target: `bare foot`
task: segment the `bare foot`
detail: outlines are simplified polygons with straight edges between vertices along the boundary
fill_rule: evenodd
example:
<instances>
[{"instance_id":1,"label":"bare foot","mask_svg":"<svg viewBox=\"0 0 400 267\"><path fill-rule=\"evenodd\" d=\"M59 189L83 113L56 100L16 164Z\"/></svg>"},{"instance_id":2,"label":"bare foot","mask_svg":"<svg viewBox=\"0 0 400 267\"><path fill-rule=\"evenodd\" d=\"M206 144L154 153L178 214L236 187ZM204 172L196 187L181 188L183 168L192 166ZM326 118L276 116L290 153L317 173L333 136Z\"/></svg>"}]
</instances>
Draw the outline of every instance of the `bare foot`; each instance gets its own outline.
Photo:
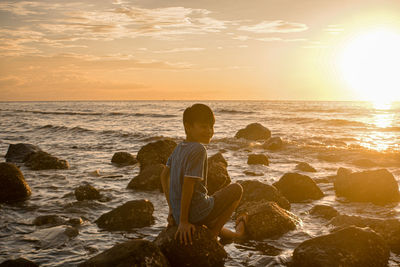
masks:
<instances>
[{"instance_id":1,"label":"bare foot","mask_svg":"<svg viewBox=\"0 0 400 267\"><path fill-rule=\"evenodd\" d=\"M236 233L238 238L241 238L245 236L246 232L246 227L248 220L248 216L247 212L238 216L236 220L236 228L235 226Z\"/></svg>"}]
</instances>

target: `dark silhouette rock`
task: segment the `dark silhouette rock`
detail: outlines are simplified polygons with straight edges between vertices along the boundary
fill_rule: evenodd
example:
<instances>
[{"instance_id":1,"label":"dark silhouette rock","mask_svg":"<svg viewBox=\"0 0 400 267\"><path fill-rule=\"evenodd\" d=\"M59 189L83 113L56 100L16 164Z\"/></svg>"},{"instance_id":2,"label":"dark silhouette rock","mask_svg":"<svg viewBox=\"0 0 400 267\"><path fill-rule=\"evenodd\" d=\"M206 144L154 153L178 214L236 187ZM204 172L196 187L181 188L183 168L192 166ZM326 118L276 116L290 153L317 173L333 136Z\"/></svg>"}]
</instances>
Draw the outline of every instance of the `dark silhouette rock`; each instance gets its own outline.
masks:
<instances>
[{"instance_id":1,"label":"dark silhouette rock","mask_svg":"<svg viewBox=\"0 0 400 267\"><path fill-rule=\"evenodd\" d=\"M161 250L168 260L171 266L175 267L186 266L211 267L218 266L224 266L224 262L227 254L222 245L214 238L213 238L211 233L205 226L195 226L196 228L195 232L192 238L192 245L188 244L189 245L180 244L180 240L175 240L175 234L177 230L177 226L173 226L163 230L157 237L154 242Z\"/></svg>"},{"instance_id":2,"label":"dark silhouette rock","mask_svg":"<svg viewBox=\"0 0 400 267\"><path fill-rule=\"evenodd\" d=\"M282 148L283 146L283 142L281 138L279 137L272 137L263 143L262 147L269 150L278 150Z\"/></svg>"},{"instance_id":3,"label":"dark silhouette rock","mask_svg":"<svg viewBox=\"0 0 400 267\"><path fill-rule=\"evenodd\" d=\"M371 202L377 204L382 204L399 201L400 195L397 181L391 173L385 169L380 169L378 170L351 173L344 175L337 175L334 181L334 187L336 195L340 197L342 196L351 201L362 202Z\"/></svg>"},{"instance_id":4,"label":"dark silhouette rock","mask_svg":"<svg viewBox=\"0 0 400 267\"><path fill-rule=\"evenodd\" d=\"M368 227L372 229L381 235L390 247L394 253L400 254L400 221L396 219L382 219L368 218L357 216L344 215L340 215L330 220L329 224L339 227L345 227L353 225L359 227Z\"/></svg>"},{"instance_id":5,"label":"dark silhouette rock","mask_svg":"<svg viewBox=\"0 0 400 267\"><path fill-rule=\"evenodd\" d=\"M68 169L69 165L67 161L65 160L61 160L56 157L51 155L46 152L40 151L29 155L29 156L25 162L25 165L29 167L33 170L37 170L56 169Z\"/></svg>"},{"instance_id":6,"label":"dark silhouette rock","mask_svg":"<svg viewBox=\"0 0 400 267\"><path fill-rule=\"evenodd\" d=\"M351 170L347 168L340 167L337 171L337 176L344 176L348 175L352 173L352 170ZM337 178L335 176L333 180Z\"/></svg>"},{"instance_id":7,"label":"dark silhouette rock","mask_svg":"<svg viewBox=\"0 0 400 267\"><path fill-rule=\"evenodd\" d=\"M0 267L38 267L39 265L31 261L24 258L18 258L16 259L3 261L0 265Z\"/></svg>"},{"instance_id":8,"label":"dark silhouette rock","mask_svg":"<svg viewBox=\"0 0 400 267\"><path fill-rule=\"evenodd\" d=\"M93 186L89 184L84 184L86 185L82 185L76 188L74 192L75 196L78 201L89 200L96 200L101 198L100 192L94 187Z\"/></svg>"},{"instance_id":9,"label":"dark silhouette rock","mask_svg":"<svg viewBox=\"0 0 400 267\"><path fill-rule=\"evenodd\" d=\"M80 267L107 267L111 266L122 267L130 267L134 266L143 267L168 267L169 264L166 258L155 244L147 240L137 239L118 244L107 250L101 253L78 265Z\"/></svg>"},{"instance_id":10,"label":"dark silhouette rock","mask_svg":"<svg viewBox=\"0 0 400 267\"><path fill-rule=\"evenodd\" d=\"M169 157L177 145L174 141L166 139L167 140L161 140L147 144L140 149L137 154L136 158L140 163L141 170L145 168L145 167L149 165L160 164L160 163L165 165Z\"/></svg>"},{"instance_id":11,"label":"dark silhouette rock","mask_svg":"<svg viewBox=\"0 0 400 267\"><path fill-rule=\"evenodd\" d=\"M260 201L258 202L248 202L241 206L237 209L236 214L248 213L248 221L246 225L246 232L249 238L257 240L273 237L277 237L282 235L288 232L288 231L296 229L296 225L301 223L301 221L297 216L286 210L278 206L275 202L265 201Z\"/></svg>"},{"instance_id":12,"label":"dark silhouette rock","mask_svg":"<svg viewBox=\"0 0 400 267\"><path fill-rule=\"evenodd\" d=\"M228 173L227 168L227 163L221 153L218 153L208 158L207 184L208 194L211 195L217 191L230 184L231 183L231 179Z\"/></svg>"},{"instance_id":13,"label":"dark silhouette rock","mask_svg":"<svg viewBox=\"0 0 400 267\"><path fill-rule=\"evenodd\" d=\"M243 193L241 201L239 205L242 205L247 202L257 202L261 200L268 201L272 201L277 203L281 207L288 210L290 209L290 204L288 200L278 191L276 187L254 180L247 180L245 181L239 181L243 188Z\"/></svg>"},{"instance_id":14,"label":"dark silhouette rock","mask_svg":"<svg viewBox=\"0 0 400 267\"><path fill-rule=\"evenodd\" d=\"M349 227L330 234L313 238L305 241L296 248L293 253L293 257L291 266L296 266L300 267L307 266L355 266L364 267L387 266L390 252L383 238L370 229L367 228Z\"/></svg>"},{"instance_id":15,"label":"dark silhouette rock","mask_svg":"<svg viewBox=\"0 0 400 267\"><path fill-rule=\"evenodd\" d=\"M215 155L209 157L208 160L208 164L215 163L222 163L226 168L228 165L228 164L226 160L222 154L223 153L218 153L214 154Z\"/></svg>"},{"instance_id":16,"label":"dark silhouette rock","mask_svg":"<svg viewBox=\"0 0 400 267\"><path fill-rule=\"evenodd\" d=\"M269 166L269 160L267 156L263 154L249 154L247 164L252 165L259 165L257 164L265 165Z\"/></svg>"},{"instance_id":17,"label":"dark silhouette rock","mask_svg":"<svg viewBox=\"0 0 400 267\"><path fill-rule=\"evenodd\" d=\"M11 163L0 163L0 202L8 202L8 203L26 200L31 194L31 190L29 186L26 182L24 177L22 173L17 166Z\"/></svg>"},{"instance_id":18,"label":"dark silhouette rock","mask_svg":"<svg viewBox=\"0 0 400 267\"><path fill-rule=\"evenodd\" d=\"M321 217L328 220L333 218L334 217L339 215L338 211L334 208L330 206L324 205L316 205L308 212L311 214L315 216Z\"/></svg>"},{"instance_id":19,"label":"dark silhouette rock","mask_svg":"<svg viewBox=\"0 0 400 267\"><path fill-rule=\"evenodd\" d=\"M243 173L249 176L263 176L263 173L258 173L251 171L246 170L244 171L243 172Z\"/></svg>"},{"instance_id":20,"label":"dark silhouette rock","mask_svg":"<svg viewBox=\"0 0 400 267\"><path fill-rule=\"evenodd\" d=\"M112 231L125 230L129 230L133 228L145 227L150 225L154 222L153 213L154 209L153 205L150 201L146 200L132 200L118 207L113 210L102 215L95 221L97 225L101 228Z\"/></svg>"},{"instance_id":21,"label":"dark silhouette rock","mask_svg":"<svg viewBox=\"0 0 400 267\"><path fill-rule=\"evenodd\" d=\"M279 181L273 184L291 203L302 202L308 200L314 200L322 198L324 195L321 190L315 182L310 177L296 173L286 173L281 177Z\"/></svg>"},{"instance_id":22,"label":"dark silhouette rock","mask_svg":"<svg viewBox=\"0 0 400 267\"><path fill-rule=\"evenodd\" d=\"M127 152L115 152L111 160L111 162L116 164L120 166L124 166L133 165L137 163L138 162L136 158L134 156Z\"/></svg>"},{"instance_id":23,"label":"dark silhouette rock","mask_svg":"<svg viewBox=\"0 0 400 267\"><path fill-rule=\"evenodd\" d=\"M55 226L62 225L66 223L66 220L57 215L43 215L37 217L33 220L33 224L37 226L41 226L46 225Z\"/></svg>"},{"instance_id":24,"label":"dark silhouette rock","mask_svg":"<svg viewBox=\"0 0 400 267\"><path fill-rule=\"evenodd\" d=\"M309 164L305 162L300 162L302 163L298 163L295 168L298 170L305 172L316 172L316 169Z\"/></svg>"},{"instance_id":25,"label":"dark silhouette rock","mask_svg":"<svg viewBox=\"0 0 400 267\"><path fill-rule=\"evenodd\" d=\"M10 144L7 152L5 156L6 160L6 162L16 162L20 163L25 162L28 157L32 154L36 152L43 151L38 147L31 144L19 143L17 144Z\"/></svg>"},{"instance_id":26,"label":"dark silhouette rock","mask_svg":"<svg viewBox=\"0 0 400 267\"><path fill-rule=\"evenodd\" d=\"M271 137L271 133L270 130L263 126L259 123L253 123L248 125L243 129L241 129L236 133L235 138L244 138L250 140L266 140Z\"/></svg>"},{"instance_id":27,"label":"dark silhouette rock","mask_svg":"<svg viewBox=\"0 0 400 267\"><path fill-rule=\"evenodd\" d=\"M79 218L70 218L66 223L72 226L79 226L83 224L83 222L82 218L78 217Z\"/></svg>"},{"instance_id":28,"label":"dark silhouette rock","mask_svg":"<svg viewBox=\"0 0 400 267\"><path fill-rule=\"evenodd\" d=\"M165 165L163 164L154 164L152 165L148 165L143 169L140 172L140 173L131 180L128 185L127 188L139 190L158 190L162 191L162 187L160 178L161 174L165 167Z\"/></svg>"}]
</instances>

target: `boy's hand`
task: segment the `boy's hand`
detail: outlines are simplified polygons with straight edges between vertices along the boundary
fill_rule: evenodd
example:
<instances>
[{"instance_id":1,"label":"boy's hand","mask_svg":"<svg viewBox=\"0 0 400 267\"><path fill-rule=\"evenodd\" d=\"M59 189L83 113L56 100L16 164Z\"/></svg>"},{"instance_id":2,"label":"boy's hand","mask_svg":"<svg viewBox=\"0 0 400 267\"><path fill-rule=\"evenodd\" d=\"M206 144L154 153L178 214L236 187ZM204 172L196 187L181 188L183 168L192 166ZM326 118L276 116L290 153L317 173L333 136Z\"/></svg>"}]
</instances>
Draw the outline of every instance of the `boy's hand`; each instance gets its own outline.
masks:
<instances>
[{"instance_id":1,"label":"boy's hand","mask_svg":"<svg viewBox=\"0 0 400 267\"><path fill-rule=\"evenodd\" d=\"M180 243L182 244L184 240L184 244L187 245L189 240L190 245L191 243L192 245L192 234L194 234L195 230L195 226L192 224L188 222L184 223L181 222L178 227L177 231L175 235L175 238L176 240L179 235Z\"/></svg>"}]
</instances>

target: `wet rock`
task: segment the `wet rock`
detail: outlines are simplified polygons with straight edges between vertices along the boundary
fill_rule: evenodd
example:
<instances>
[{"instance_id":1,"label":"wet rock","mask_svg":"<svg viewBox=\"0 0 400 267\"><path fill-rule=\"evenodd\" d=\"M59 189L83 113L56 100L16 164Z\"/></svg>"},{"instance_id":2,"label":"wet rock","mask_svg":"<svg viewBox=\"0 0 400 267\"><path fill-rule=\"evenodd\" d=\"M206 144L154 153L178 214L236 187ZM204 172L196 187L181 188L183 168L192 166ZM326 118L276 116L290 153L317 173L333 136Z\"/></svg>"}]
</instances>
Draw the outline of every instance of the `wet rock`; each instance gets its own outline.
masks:
<instances>
[{"instance_id":1,"label":"wet rock","mask_svg":"<svg viewBox=\"0 0 400 267\"><path fill-rule=\"evenodd\" d=\"M270 130L263 126L259 123L253 123L248 125L243 129L241 129L235 134L235 138L244 138L250 140L266 140L270 138L271 134Z\"/></svg>"},{"instance_id":2,"label":"wet rock","mask_svg":"<svg viewBox=\"0 0 400 267\"><path fill-rule=\"evenodd\" d=\"M147 144L140 149L137 154L137 159L140 163L141 170L142 169L149 165L160 164L160 163L165 165L169 157L177 145L174 141L166 139L167 140L161 140Z\"/></svg>"},{"instance_id":3,"label":"wet rock","mask_svg":"<svg viewBox=\"0 0 400 267\"><path fill-rule=\"evenodd\" d=\"M43 215L37 217L33 220L33 224L37 226L49 225L53 226L62 225L66 223L66 222L64 219L57 215Z\"/></svg>"},{"instance_id":4,"label":"wet rock","mask_svg":"<svg viewBox=\"0 0 400 267\"><path fill-rule=\"evenodd\" d=\"M257 202L249 202L241 206L237 209L236 214L248 213L248 221L246 225L246 231L249 236L249 238L253 239L258 240L266 238L275 237L281 236L289 231L296 229L296 225L300 224L301 220L297 216L286 210L278 206L275 202L265 201L261 201Z\"/></svg>"},{"instance_id":5,"label":"wet rock","mask_svg":"<svg viewBox=\"0 0 400 267\"><path fill-rule=\"evenodd\" d=\"M160 178L161 174L165 167L165 165L163 164L155 164L151 165L148 165L141 170L140 173L131 180L128 185L127 188L139 190L158 190L162 191L162 187Z\"/></svg>"},{"instance_id":6,"label":"wet rock","mask_svg":"<svg viewBox=\"0 0 400 267\"><path fill-rule=\"evenodd\" d=\"M22 173L15 164L9 163L0 163L0 202L5 202L9 203L14 202L26 200L31 194L31 190L29 186L26 182L24 177Z\"/></svg>"},{"instance_id":7,"label":"wet rock","mask_svg":"<svg viewBox=\"0 0 400 267\"><path fill-rule=\"evenodd\" d=\"M368 218L357 216L344 215L340 215L330 220L329 224L339 227L345 227L353 225L359 227L368 227L372 229L381 235L390 247L394 253L400 254L400 221L396 219L382 219Z\"/></svg>"},{"instance_id":8,"label":"wet rock","mask_svg":"<svg viewBox=\"0 0 400 267\"><path fill-rule=\"evenodd\" d=\"M71 218L67 221L67 225L68 224L72 226L79 226L83 224L83 222L82 218L78 217L79 218Z\"/></svg>"},{"instance_id":9,"label":"wet rock","mask_svg":"<svg viewBox=\"0 0 400 267\"><path fill-rule=\"evenodd\" d=\"M75 196L78 201L89 200L96 200L101 198L100 192L90 184L86 184L76 188L74 192Z\"/></svg>"},{"instance_id":10,"label":"wet rock","mask_svg":"<svg viewBox=\"0 0 400 267\"><path fill-rule=\"evenodd\" d=\"M314 200L322 198L324 195L321 190L315 182L310 177L296 173L286 173L281 177L279 181L273 184L291 203L302 202L308 200Z\"/></svg>"},{"instance_id":11,"label":"wet rock","mask_svg":"<svg viewBox=\"0 0 400 267\"><path fill-rule=\"evenodd\" d=\"M257 164L265 165L269 166L269 160L267 156L263 154L249 154L247 164L252 165L259 165Z\"/></svg>"},{"instance_id":12,"label":"wet rock","mask_svg":"<svg viewBox=\"0 0 400 267\"><path fill-rule=\"evenodd\" d=\"M124 166L133 165L137 163L138 162L134 156L127 152L115 152L111 160L111 162L116 164L120 166Z\"/></svg>"},{"instance_id":13,"label":"wet rock","mask_svg":"<svg viewBox=\"0 0 400 267\"><path fill-rule=\"evenodd\" d=\"M63 226L57 226L49 228L42 229L35 232L31 234L26 235L23 240L33 241L37 242L42 249L52 248L56 248L60 247L64 245L72 238L78 235L79 233L77 229L73 227L69 226L61 225Z\"/></svg>"},{"instance_id":14,"label":"wet rock","mask_svg":"<svg viewBox=\"0 0 400 267\"><path fill-rule=\"evenodd\" d=\"M29 156L25 162L25 165L29 167L33 170L37 170L56 169L68 169L69 165L67 161L65 160L61 160L56 157L51 155L46 152L41 151L33 153Z\"/></svg>"},{"instance_id":15,"label":"wet rock","mask_svg":"<svg viewBox=\"0 0 400 267\"><path fill-rule=\"evenodd\" d=\"M282 148L283 146L283 142L281 138L279 137L272 137L263 143L262 147L269 150L278 150Z\"/></svg>"},{"instance_id":16,"label":"wet rock","mask_svg":"<svg viewBox=\"0 0 400 267\"><path fill-rule=\"evenodd\" d=\"M231 179L228 173L227 168L227 163L222 154L218 153L208 159L207 185L208 193L210 195L211 195L217 191L230 184L231 183Z\"/></svg>"},{"instance_id":17,"label":"wet rock","mask_svg":"<svg viewBox=\"0 0 400 267\"><path fill-rule=\"evenodd\" d=\"M397 181L391 173L385 169L380 169L378 170L360 172L356 172L345 175L338 175L334 181L334 187L336 195L340 197L346 197L349 201L364 202L371 202L377 204L382 204L399 201L400 195Z\"/></svg>"},{"instance_id":18,"label":"wet rock","mask_svg":"<svg viewBox=\"0 0 400 267\"><path fill-rule=\"evenodd\" d=\"M247 202L257 202L261 200L270 201L276 202L279 206L285 209L290 209L290 204L288 200L278 191L276 187L254 180L248 180L244 181L239 181L243 188L243 193L241 201L239 205L242 205Z\"/></svg>"},{"instance_id":19,"label":"wet rock","mask_svg":"<svg viewBox=\"0 0 400 267\"><path fill-rule=\"evenodd\" d=\"M302 243L294 250L292 262L291 266L296 266L300 267L307 266L357 266L361 267L374 266L387 266L390 254L389 250L382 237L370 229L367 228L349 227L330 234L317 237L307 240Z\"/></svg>"},{"instance_id":20,"label":"wet rock","mask_svg":"<svg viewBox=\"0 0 400 267\"><path fill-rule=\"evenodd\" d=\"M263 176L263 173L258 173L251 171L246 170L244 171L243 172L243 173L249 176Z\"/></svg>"},{"instance_id":21,"label":"wet rock","mask_svg":"<svg viewBox=\"0 0 400 267\"><path fill-rule=\"evenodd\" d=\"M168 267L169 264L166 258L155 244L147 240L137 239L118 244L107 250L101 253L78 265L80 267L106 267L110 266L127 267L135 266L146 267Z\"/></svg>"},{"instance_id":22,"label":"wet rock","mask_svg":"<svg viewBox=\"0 0 400 267\"><path fill-rule=\"evenodd\" d=\"M347 168L340 167L337 171L337 176L346 176L352 173L352 170L351 170ZM335 177L334 178L335 180Z\"/></svg>"},{"instance_id":23,"label":"wet rock","mask_svg":"<svg viewBox=\"0 0 400 267\"><path fill-rule=\"evenodd\" d=\"M300 162L302 163L298 163L295 168L298 170L305 172L316 172L316 169L309 164L305 162Z\"/></svg>"},{"instance_id":24,"label":"wet rock","mask_svg":"<svg viewBox=\"0 0 400 267\"><path fill-rule=\"evenodd\" d=\"M154 221L153 215L154 207L152 203L148 200L132 200L118 207L113 210L102 215L95 221L97 225L101 228L112 231L125 230L129 230L133 228L145 227L151 225Z\"/></svg>"},{"instance_id":25,"label":"wet rock","mask_svg":"<svg viewBox=\"0 0 400 267\"><path fill-rule=\"evenodd\" d=\"M157 237L154 242L161 250L173 267L188 266L208 267L220 266L224 266L224 262L227 254L223 247L216 239L212 238L211 232L204 226L195 226L196 228L195 232L192 238L193 242L193 245L187 244L189 245L180 244L180 240L175 240L174 236L177 230L177 226L173 226L163 230Z\"/></svg>"},{"instance_id":26,"label":"wet rock","mask_svg":"<svg viewBox=\"0 0 400 267\"><path fill-rule=\"evenodd\" d=\"M8 148L8 150L5 156L6 160L6 162L18 162L20 163L25 162L28 157L32 154L36 152L42 151L40 148L31 144L21 143L17 143L19 144L10 144Z\"/></svg>"},{"instance_id":27,"label":"wet rock","mask_svg":"<svg viewBox=\"0 0 400 267\"><path fill-rule=\"evenodd\" d=\"M222 163L226 168L228 165L228 164L226 160L222 154L223 153L218 153L214 154L215 155L209 157L208 160L208 164L217 163Z\"/></svg>"},{"instance_id":28,"label":"wet rock","mask_svg":"<svg viewBox=\"0 0 400 267\"><path fill-rule=\"evenodd\" d=\"M16 259L3 261L0 265L0 267L38 267L39 265L31 261L24 258L18 258Z\"/></svg>"},{"instance_id":29,"label":"wet rock","mask_svg":"<svg viewBox=\"0 0 400 267\"><path fill-rule=\"evenodd\" d=\"M334 217L339 215L338 211L334 208L330 206L326 205L316 205L308 212L311 214L315 216L321 217L328 220L333 218Z\"/></svg>"}]
</instances>

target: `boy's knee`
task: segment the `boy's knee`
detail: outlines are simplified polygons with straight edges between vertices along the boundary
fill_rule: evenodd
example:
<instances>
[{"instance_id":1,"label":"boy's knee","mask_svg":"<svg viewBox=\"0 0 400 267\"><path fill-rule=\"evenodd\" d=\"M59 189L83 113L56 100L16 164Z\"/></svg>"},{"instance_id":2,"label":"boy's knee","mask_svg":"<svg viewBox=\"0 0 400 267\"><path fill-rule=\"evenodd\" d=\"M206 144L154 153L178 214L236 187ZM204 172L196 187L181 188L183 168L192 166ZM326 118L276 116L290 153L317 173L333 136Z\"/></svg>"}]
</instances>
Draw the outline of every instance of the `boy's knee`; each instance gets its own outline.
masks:
<instances>
[{"instance_id":1,"label":"boy's knee","mask_svg":"<svg viewBox=\"0 0 400 267\"><path fill-rule=\"evenodd\" d=\"M236 199L240 199L242 197L243 191L243 187L238 183L233 183L230 185L232 188L232 194L234 194L235 198Z\"/></svg>"}]
</instances>

